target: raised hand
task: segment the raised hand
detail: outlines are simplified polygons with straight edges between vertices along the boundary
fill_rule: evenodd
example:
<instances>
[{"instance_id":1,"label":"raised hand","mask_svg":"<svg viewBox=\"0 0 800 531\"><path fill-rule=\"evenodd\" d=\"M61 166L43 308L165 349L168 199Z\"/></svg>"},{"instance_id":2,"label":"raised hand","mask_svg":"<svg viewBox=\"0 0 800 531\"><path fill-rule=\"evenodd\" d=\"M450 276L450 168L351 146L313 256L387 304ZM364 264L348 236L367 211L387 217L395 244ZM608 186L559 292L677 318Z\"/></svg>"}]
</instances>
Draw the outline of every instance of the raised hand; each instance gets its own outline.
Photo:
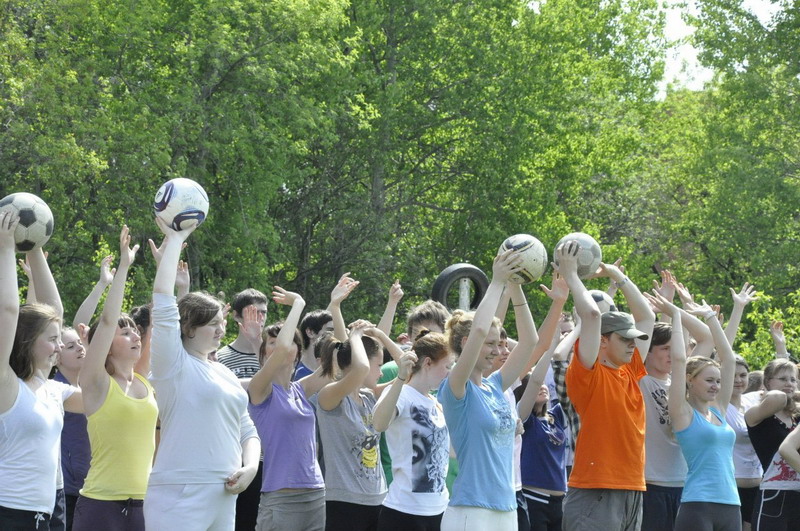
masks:
<instances>
[{"instance_id":1,"label":"raised hand","mask_svg":"<svg viewBox=\"0 0 800 531\"><path fill-rule=\"evenodd\" d=\"M540 289L552 300L565 302L569 295L569 288L565 279L554 269L552 277L552 287L548 289L544 284L540 284Z\"/></svg>"},{"instance_id":2,"label":"raised hand","mask_svg":"<svg viewBox=\"0 0 800 531\"><path fill-rule=\"evenodd\" d=\"M266 316L261 316L255 306L251 304L245 307L242 311L242 322L237 322L240 334L247 338L257 351L261 345L263 328Z\"/></svg>"},{"instance_id":3,"label":"raised hand","mask_svg":"<svg viewBox=\"0 0 800 531\"><path fill-rule=\"evenodd\" d=\"M110 268L114 258L113 254L104 257L101 261L100 270L100 274L99 279L97 283L103 286L109 286L113 281L114 276L116 272L116 268Z\"/></svg>"},{"instance_id":4,"label":"raised hand","mask_svg":"<svg viewBox=\"0 0 800 531\"><path fill-rule=\"evenodd\" d=\"M684 306L694 304L694 299L692 295L686 286L676 280L675 284L675 288L678 295L681 301Z\"/></svg>"},{"instance_id":5,"label":"raised hand","mask_svg":"<svg viewBox=\"0 0 800 531\"><path fill-rule=\"evenodd\" d=\"M673 318L676 313L680 311L672 302L672 301L663 296L657 289L654 289L652 294L648 293L643 293L644 296L652 306L655 311Z\"/></svg>"},{"instance_id":6,"label":"raised hand","mask_svg":"<svg viewBox=\"0 0 800 531\"><path fill-rule=\"evenodd\" d=\"M401 300L404 295L402 288L399 282L399 280L395 280L390 288L389 293L389 302L395 305Z\"/></svg>"},{"instance_id":7,"label":"raised hand","mask_svg":"<svg viewBox=\"0 0 800 531\"><path fill-rule=\"evenodd\" d=\"M5 211L0 214L0 248L4 249L8 248L15 249L15 240L14 233L19 221L19 217L10 211ZM30 268L29 267L25 273L29 275ZM24 265L22 269L26 269Z\"/></svg>"},{"instance_id":8,"label":"raised hand","mask_svg":"<svg viewBox=\"0 0 800 531\"><path fill-rule=\"evenodd\" d=\"M347 272L342 275L333 289L331 293L331 303L339 304L348 297L353 290L359 285L359 282L349 276L351 272Z\"/></svg>"},{"instance_id":9,"label":"raised hand","mask_svg":"<svg viewBox=\"0 0 800 531\"><path fill-rule=\"evenodd\" d=\"M412 351L408 351L403 353L403 354L397 362L398 368L398 372L397 377L402 381L407 381L414 367L418 360L417 355Z\"/></svg>"},{"instance_id":10,"label":"raised hand","mask_svg":"<svg viewBox=\"0 0 800 531\"><path fill-rule=\"evenodd\" d=\"M573 239L562 244L556 249L554 258L557 257L551 264L555 272L556 271L564 277L573 274L577 275L577 255L579 248L579 243ZM559 265L555 265L557 261Z\"/></svg>"},{"instance_id":11,"label":"raised hand","mask_svg":"<svg viewBox=\"0 0 800 531\"><path fill-rule=\"evenodd\" d=\"M693 303L689 305L685 308L687 312L699 318L706 319L717 316L717 311L710 305L704 300L702 300L702 304Z\"/></svg>"},{"instance_id":12,"label":"raised hand","mask_svg":"<svg viewBox=\"0 0 800 531\"><path fill-rule=\"evenodd\" d=\"M273 301L278 304L283 305L292 306L295 300L301 300L302 298L299 294L292 292L287 291L279 286L274 286L272 294Z\"/></svg>"},{"instance_id":13,"label":"raised hand","mask_svg":"<svg viewBox=\"0 0 800 531\"><path fill-rule=\"evenodd\" d=\"M362 335L369 335L368 332L372 329L376 329L375 325L368 321L363 319L359 319L348 325L348 327L350 330L350 336L352 339L353 334Z\"/></svg>"},{"instance_id":14,"label":"raised hand","mask_svg":"<svg viewBox=\"0 0 800 531\"><path fill-rule=\"evenodd\" d=\"M755 293L755 287L751 284L746 281L742 288L738 294L732 287L730 290L733 300L734 304L743 307L750 303L758 298Z\"/></svg>"},{"instance_id":15,"label":"raised hand","mask_svg":"<svg viewBox=\"0 0 800 531\"><path fill-rule=\"evenodd\" d=\"M784 333L784 323L780 321L772 321L770 328L770 334L775 345L777 351L781 347L786 348L786 341Z\"/></svg>"},{"instance_id":16,"label":"raised hand","mask_svg":"<svg viewBox=\"0 0 800 531\"><path fill-rule=\"evenodd\" d=\"M175 285L178 293L188 293L190 288L190 276L189 272L188 263L182 260L179 260L176 273L176 278Z\"/></svg>"},{"instance_id":17,"label":"raised hand","mask_svg":"<svg viewBox=\"0 0 800 531\"><path fill-rule=\"evenodd\" d=\"M131 238L129 228L124 224L120 234L120 265L127 267L132 264L140 246L137 244L130 248Z\"/></svg>"},{"instance_id":18,"label":"raised hand","mask_svg":"<svg viewBox=\"0 0 800 531\"><path fill-rule=\"evenodd\" d=\"M673 301L676 289L676 281L674 275L668 270L664 269L660 272L661 280L661 284L656 280L653 281L655 291L669 301Z\"/></svg>"}]
</instances>

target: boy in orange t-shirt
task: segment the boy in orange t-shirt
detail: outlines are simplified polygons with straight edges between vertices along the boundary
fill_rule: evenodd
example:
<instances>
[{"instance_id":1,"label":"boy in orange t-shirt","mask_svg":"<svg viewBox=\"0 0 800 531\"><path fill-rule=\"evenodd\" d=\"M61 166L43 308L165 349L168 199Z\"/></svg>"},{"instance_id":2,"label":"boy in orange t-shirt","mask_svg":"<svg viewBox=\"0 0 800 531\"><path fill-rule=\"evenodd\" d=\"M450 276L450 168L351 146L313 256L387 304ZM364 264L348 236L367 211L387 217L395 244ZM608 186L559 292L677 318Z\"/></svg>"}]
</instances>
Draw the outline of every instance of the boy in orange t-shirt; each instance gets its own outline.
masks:
<instances>
[{"instance_id":1,"label":"boy in orange t-shirt","mask_svg":"<svg viewBox=\"0 0 800 531\"><path fill-rule=\"evenodd\" d=\"M601 264L598 275L610 277L625 296L632 313L608 312L601 314L595 302L577 275L577 242L569 241L556 250L559 274L563 275L572 293L576 310L581 319L581 334L566 376L568 394L581 419L574 464L563 508L563 530L639 530L642 518L642 493L645 489L644 471L645 449L645 408L638 382L646 373L641 352L648 353L649 340L655 321L655 315L639 290L616 265Z\"/></svg>"}]
</instances>

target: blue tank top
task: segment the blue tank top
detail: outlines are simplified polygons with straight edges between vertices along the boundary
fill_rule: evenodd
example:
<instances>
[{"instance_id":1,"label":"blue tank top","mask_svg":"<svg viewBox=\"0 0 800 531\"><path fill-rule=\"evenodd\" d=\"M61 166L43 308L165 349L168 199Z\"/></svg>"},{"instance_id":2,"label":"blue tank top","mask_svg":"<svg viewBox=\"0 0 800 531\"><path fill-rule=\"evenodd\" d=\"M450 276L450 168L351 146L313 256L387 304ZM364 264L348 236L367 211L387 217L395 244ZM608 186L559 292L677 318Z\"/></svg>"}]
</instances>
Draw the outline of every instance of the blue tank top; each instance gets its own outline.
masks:
<instances>
[{"instance_id":1,"label":"blue tank top","mask_svg":"<svg viewBox=\"0 0 800 531\"><path fill-rule=\"evenodd\" d=\"M711 423L695 409L691 424L685 429L675 433L688 467L688 473L680 502L710 502L731 505L741 505L735 480L732 454L736 436L732 428L726 423L725 419L717 409L712 407L710 411L721 422L720 426Z\"/></svg>"}]
</instances>

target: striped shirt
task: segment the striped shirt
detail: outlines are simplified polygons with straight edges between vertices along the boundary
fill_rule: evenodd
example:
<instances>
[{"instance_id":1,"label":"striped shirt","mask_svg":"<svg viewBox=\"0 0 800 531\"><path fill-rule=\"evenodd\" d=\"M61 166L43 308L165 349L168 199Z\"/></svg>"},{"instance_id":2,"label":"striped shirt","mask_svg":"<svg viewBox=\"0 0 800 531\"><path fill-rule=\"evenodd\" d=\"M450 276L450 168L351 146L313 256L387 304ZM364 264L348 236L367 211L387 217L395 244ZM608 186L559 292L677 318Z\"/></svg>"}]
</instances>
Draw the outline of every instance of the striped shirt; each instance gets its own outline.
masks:
<instances>
[{"instance_id":1,"label":"striped shirt","mask_svg":"<svg viewBox=\"0 0 800 531\"><path fill-rule=\"evenodd\" d=\"M224 346L216 352L217 360L233 372L239 379L253 377L259 370L258 356L254 353L248 353L240 352L229 345Z\"/></svg>"}]
</instances>

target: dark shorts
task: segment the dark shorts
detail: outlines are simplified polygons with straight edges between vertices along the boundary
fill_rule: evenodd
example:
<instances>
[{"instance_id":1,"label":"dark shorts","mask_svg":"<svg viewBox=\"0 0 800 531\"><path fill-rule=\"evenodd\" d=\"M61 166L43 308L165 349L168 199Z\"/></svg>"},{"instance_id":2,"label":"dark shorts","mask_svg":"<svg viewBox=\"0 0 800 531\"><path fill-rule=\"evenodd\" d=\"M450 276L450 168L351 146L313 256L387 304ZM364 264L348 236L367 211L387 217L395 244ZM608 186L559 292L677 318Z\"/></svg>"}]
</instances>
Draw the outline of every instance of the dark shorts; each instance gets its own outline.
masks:
<instances>
[{"instance_id":1,"label":"dark shorts","mask_svg":"<svg viewBox=\"0 0 800 531\"><path fill-rule=\"evenodd\" d=\"M530 527L531 531L558 531L562 529L563 506L564 496L549 495L523 488L523 493L527 502Z\"/></svg>"},{"instance_id":2,"label":"dark shorts","mask_svg":"<svg viewBox=\"0 0 800 531\"><path fill-rule=\"evenodd\" d=\"M647 484L646 490L643 495L643 510L642 529L650 531L672 531L674 527L675 521L678 511L683 488L681 487L670 487L657 485Z\"/></svg>"},{"instance_id":3,"label":"dark shorts","mask_svg":"<svg viewBox=\"0 0 800 531\"><path fill-rule=\"evenodd\" d=\"M5 531L47 531L49 528L50 515L46 513L7 508L0 506L0 530Z\"/></svg>"},{"instance_id":4,"label":"dark shorts","mask_svg":"<svg viewBox=\"0 0 800 531\"><path fill-rule=\"evenodd\" d=\"M56 492L56 500L49 524L49 531L66 531L66 507L65 494L63 489L58 489Z\"/></svg>"},{"instance_id":5,"label":"dark shorts","mask_svg":"<svg viewBox=\"0 0 800 531\"><path fill-rule=\"evenodd\" d=\"M378 531L439 531L443 513L432 516L422 516L405 513L383 506L381 510L378 522Z\"/></svg>"},{"instance_id":6,"label":"dark shorts","mask_svg":"<svg viewBox=\"0 0 800 531\"><path fill-rule=\"evenodd\" d=\"M798 528L798 522L800 522L800 491L764 490L759 490L756 495L751 523L753 531L793 531Z\"/></svg>"},{"instance_id":7,"label":"dark shorts","mask_svg":"<svg viewBox=\"0 0 800 531\"><path fill-rule=\"evenodd\" d=\"M749 523L751 522L754 504L757 493L759 491L759 487L755 487L743 488L739 487L737 488L741 504L741 513L743 521Z\"/></svg>"},{"instance_id":8,"label":"dark shorts","mask_svg":"<svg viewBox=\"0 0 800 531\"><path fill-rule=\"evenodd\" d=\"M75 512L73 520L73 531L96 531L98 527L98 522L102 522L104 531L144 531L143 500L135 500L131 499L118 501L96 500L79 495L75 508Z\"/></svg>"}]
</instances>

